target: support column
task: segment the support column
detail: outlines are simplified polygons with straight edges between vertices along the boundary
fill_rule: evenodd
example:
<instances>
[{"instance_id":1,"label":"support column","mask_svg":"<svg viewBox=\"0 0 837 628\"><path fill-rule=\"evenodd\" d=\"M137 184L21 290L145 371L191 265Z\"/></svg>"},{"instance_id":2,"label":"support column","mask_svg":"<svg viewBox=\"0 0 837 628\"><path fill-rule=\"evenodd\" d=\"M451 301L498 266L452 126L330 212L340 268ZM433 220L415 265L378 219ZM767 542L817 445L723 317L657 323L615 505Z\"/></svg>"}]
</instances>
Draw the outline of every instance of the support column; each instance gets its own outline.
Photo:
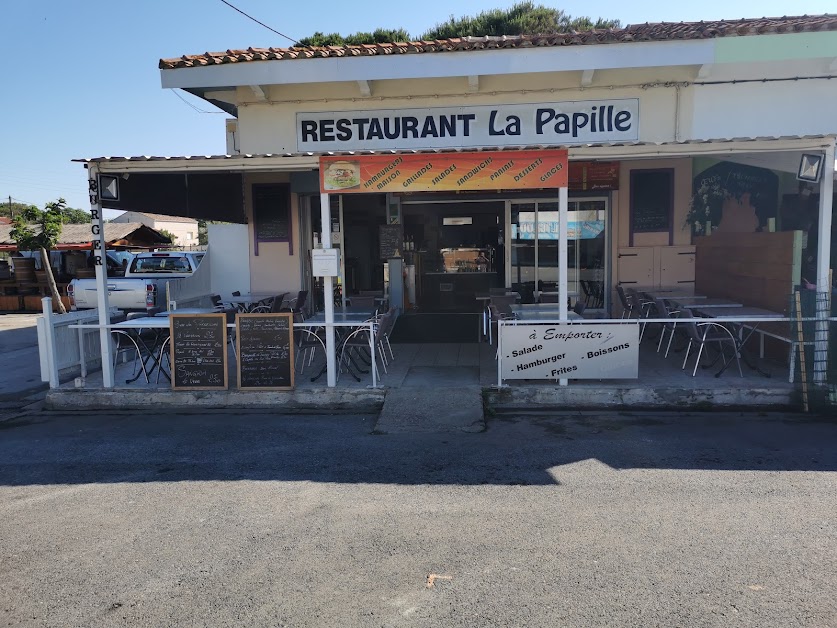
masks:
<instances>
[{"instance_id":1,"label":"support column","mask_svg":"<svg viewBox=\"0 0 837 628\"><path fill-rule=\"evenodd\" d=\"M333 324L334 320L334 312L333 277L323 277L324 291L324 312L325 316L327 380L327 386L336 387L336 354L335 337ZM320 201L321 209L321 240L323 248L332 248L331 239L331 213L329 195L322 192Z\"/></svg>"},{"instance_id":2,"label":"support column","mask_svg":"<svg viewBox=\"0 0 837 628\"><path fill-rule=\"evenodd\" d=\"M559 190L559 250L558 254L559 264L559 318L562 322L568 320L568 310L567 306L568 296L568 187L561 187ZM558 383L562 386L568 386L568 379L560 379Z\"/></svg>"},{"instance_id":3,"label":"support column","mask_svg":"<svg viewBox=\"0 0 837 628\"><path fill-rule=\"evenodd\" d=\"M830 294L832 289L830 280L832 219L833 205L835 146L833 142L825 150L820 187L818 231L817 270L816 289L818 293L816 317L820 319L816 323L815 346L816 356L822 356L823 361L821 365L815 364L814 371L814 383L820 385L825 384L827 375L829 323L825 320L829 315ZM828 295L828 299L822 299L823 295Z\"/></svg>"},{"instance_id":4,"label":"support column","mask_svg":"<svg viewBox=\"0 0 837 628\"><path fill-rule=\"evenodd\" d=\"M106 245L104 234L104 222L100 198L98 168L96 164L90 163L88 169L89 198L91 207L91 230L93 249L91 253L93 257L96 278L97 304L99 317L103 386L107 388L114 388L114 378L112 352L110 337L110 330L106 327L110 322L107 282Z\"/></svg>"}]
</instances>

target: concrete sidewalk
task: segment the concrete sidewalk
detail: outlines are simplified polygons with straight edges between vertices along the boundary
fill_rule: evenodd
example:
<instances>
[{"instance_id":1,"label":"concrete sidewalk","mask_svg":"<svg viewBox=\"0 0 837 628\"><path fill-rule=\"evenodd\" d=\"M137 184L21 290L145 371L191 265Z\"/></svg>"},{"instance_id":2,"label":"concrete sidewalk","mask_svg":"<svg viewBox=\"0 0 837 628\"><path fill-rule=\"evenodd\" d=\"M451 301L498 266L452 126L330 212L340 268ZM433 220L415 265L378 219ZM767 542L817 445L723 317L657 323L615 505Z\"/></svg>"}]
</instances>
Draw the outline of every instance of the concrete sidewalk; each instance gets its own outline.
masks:
<instances>
[{"instance_id":1,"label":"concrete sidewalk","mask_svg":"<svg viewBox=\"0 0 837 628\"><path fill-rule=\"evenodd\" d=\"M0 315L0 374L0 414L17 407L26 402L31 402L31 397L46 390L48 386L41 381L37 339L36 320L39 314L28 314L11 313Z\"/></svg>"}]
</instances>

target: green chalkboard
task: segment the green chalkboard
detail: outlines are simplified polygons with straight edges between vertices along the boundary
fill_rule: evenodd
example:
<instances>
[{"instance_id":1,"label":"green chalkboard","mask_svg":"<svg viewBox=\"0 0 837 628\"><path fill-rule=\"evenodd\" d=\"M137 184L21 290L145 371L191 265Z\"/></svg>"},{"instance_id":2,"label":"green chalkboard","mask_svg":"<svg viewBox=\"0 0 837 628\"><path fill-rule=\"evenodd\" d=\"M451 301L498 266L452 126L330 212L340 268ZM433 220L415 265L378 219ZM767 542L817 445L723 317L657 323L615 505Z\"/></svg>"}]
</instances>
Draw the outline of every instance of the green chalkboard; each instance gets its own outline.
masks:
<instances>
[{"instance_id":1,"label":"green chalkboard","mask_svg":"<svg viewBox=\"0 0 837 628\"><path fill-rule=\"evenodd\" d=\"M257 242L291 242L291 236L290 186L288 184L258 184L252 186L252 198L255 238Z\"/></svg>"},{"instance_id":2,"label":"green chalkboard","mask_svg":"<svg viewBox=\"0 0 837 628\"><path fill-rule=\"evenodd\" d=\"M670 231L672 226L673 204L673 191L674 173L673 169L657 169L653 170L631 170L630 185L630 217L631 233L664 232Z\"/></svg>"}]
</instances>

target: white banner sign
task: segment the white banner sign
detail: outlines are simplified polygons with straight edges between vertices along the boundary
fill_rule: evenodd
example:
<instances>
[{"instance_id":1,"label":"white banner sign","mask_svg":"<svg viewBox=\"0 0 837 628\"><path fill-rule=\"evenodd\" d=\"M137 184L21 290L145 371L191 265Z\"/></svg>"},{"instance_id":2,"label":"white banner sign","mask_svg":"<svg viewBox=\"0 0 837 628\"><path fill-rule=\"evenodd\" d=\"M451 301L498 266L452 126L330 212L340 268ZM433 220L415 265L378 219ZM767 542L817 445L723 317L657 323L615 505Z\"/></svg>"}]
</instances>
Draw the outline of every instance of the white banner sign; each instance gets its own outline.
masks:
<instances>
[{"instance_id":1,"label":"white banner sign","mask_svg":"<svg viewBox=\"0 0 837 628\"><path fill-rule=\"evenodd\" d=\"M502 379L629 379L638 377L639 342L639 326L635 324L548 324L529 325L514 324L501 326Z\"/></svg>"},{"instance_id":2,"label":"white banner sign","mask_svg":"<svg viewBox=\"0 0 837 628\"><path fill-rule=\"evenodd\" d=\"M296 113L298 152L370 150L392 150L577 144L616 141L633 141L639 139L639 99L620 99L550 103L536 103L490 106L450 107L331 112Z\"/></svg>"}]
</instances>

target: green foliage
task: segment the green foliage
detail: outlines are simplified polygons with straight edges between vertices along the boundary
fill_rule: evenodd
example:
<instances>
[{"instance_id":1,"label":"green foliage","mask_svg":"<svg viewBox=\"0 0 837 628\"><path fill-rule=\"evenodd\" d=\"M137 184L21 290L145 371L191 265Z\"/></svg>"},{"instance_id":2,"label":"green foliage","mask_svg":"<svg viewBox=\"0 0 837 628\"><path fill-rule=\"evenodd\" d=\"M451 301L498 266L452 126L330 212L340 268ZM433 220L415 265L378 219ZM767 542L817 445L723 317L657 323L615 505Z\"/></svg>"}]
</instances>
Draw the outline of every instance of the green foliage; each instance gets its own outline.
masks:
<instances>
[{"instance_id":1,"label":"green foliage","mask_svg":"<svg viewBox=\"0 0 837 628\"><path fill-rule=\"evenodd\" d=\"M165 229L158 229L157 231L169 239L172 244L174 244L177 238L176 237L173 233Z\"/></svg>"},{"instance_id":2,"label":"green foliage","mask_svg":"<svg viewBox=\"0 0 837 628\"><path fill-rule=\"evenodd\" d=\"M29 210L34 210L34 214L30 213L29 216L35 216L32 221L38 223L41 210L34 206L16 202L12 202L10 207L9 203L0 201L0 216L13 217L20 215ZM62 220L64 224L83 224L90 223L91 219L90 212L83 210L69 207L65 207L61 210L63 216Z\"/></svg>"},{"instance_id":3,"label":"green foliage","mask_svg":"<svg viewBox=\"0 0 837 628\"><path fill-rule=\"evenodd\" d=\"M91 222L91 214L87 211L70 207L63 209L63 220L64 224L86 224Z\"/></svg>"},{"instance_id":4,"label":"green foliage","mask_svg":"<svg viewBox=\"0 0 837 628\"><path fill-rule=\"evenodd\" d=\"M8 200L0 200L0 216L3 216L11 218L18 215L30 207L35 207L25 204L26 203L13 202L9 206Z\"/></svg>"},{"instance_id":5,"label":"green foliage","mask_svg":"<svg viewBox=\"0 0 837 628\"><path fill-rule=\"evenodd\" d=\"M439 24L422 35L422 39L430 40L471 36L491 36L537 34L551 34L563 32L589 30L593 28L615 28L621 26L619 21L599 18L594 22L588 17L573 18L561 10L541 5L536 5L529 0L515 4L510 9L496 9L483 12L475 16L467 16L459 18L450 17L447 21Z\"/></svg>"},{"instance_id":6,"label":"green foliage","mask_svg":"<svg viewBox=\"0 0 837 628\"><path fill-rule=\"evenodd\" d=\"M63 214L66 208L66 201L60 197L56 202L45 203L45 211L40 211L36 206L29 206L15 217L10 235L17 245L19 250L36 250L43 248L48 251L56 246L61 233L63 222ZM32 229L32 224L41 227L38 231Z\"/></svg>"},{"instance_id":7,"label":"green foliage","mask_svg":"<svg viewBox=\"0 0 837 628\"><path fill-rule=\"evenodd\" d=\"M482 12L475 16L451 17L423 34L417 39L430 40L474 36L486 36L550 34L565 32L598 29L617 28L621 26L620 21L601 18L594 20L589 17L571 17L561 10L526 0L518 3L507 9L495 9ZM343 36L338 33L325 34L320 31L300 40L300 46L337 46L410 41L416 39L403 29L379 29L371 33L361 32Z\"/></svg>"},{"instance_id":8,"label":"green foliage","mask_svg":"<svg viewBox=\"0 0 837 628\"><path fill-rule=\"evenodd\" d=\"M321 32L316 32L311 36L299 40L300 46L331 46L356 45L380 43L403 42L410 41L410 35L405 29L388 29L378 28L373 33L365 32L360 32L351 34L344 37L338 33L325 34Z\"/></svg>"}]
</instances>

